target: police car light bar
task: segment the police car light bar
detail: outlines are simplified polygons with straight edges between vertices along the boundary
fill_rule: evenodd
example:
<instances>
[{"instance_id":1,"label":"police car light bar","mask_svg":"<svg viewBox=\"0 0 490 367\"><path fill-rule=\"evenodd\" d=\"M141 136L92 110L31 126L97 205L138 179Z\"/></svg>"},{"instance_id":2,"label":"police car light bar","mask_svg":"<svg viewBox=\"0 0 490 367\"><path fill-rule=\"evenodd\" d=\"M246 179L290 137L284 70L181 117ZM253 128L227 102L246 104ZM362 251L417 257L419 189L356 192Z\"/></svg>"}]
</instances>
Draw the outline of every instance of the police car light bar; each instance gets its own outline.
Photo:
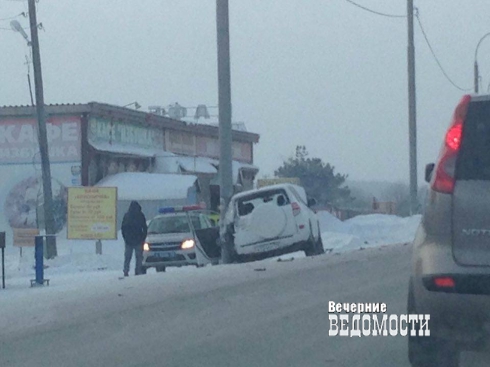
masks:
<instances>
[{"instance_id":1,"label":"police car light bar","mask_svg":"<svg viewBox=\"0 0 490 367\"><path fill-rule=\"evenodd\" d=\"M200 205L190 205L186 206L166 207L159 208L158 212L161 214L175 213L179 212L183 212L197 210L201 210L204 208Z\"/></svg>"}]
</instances>

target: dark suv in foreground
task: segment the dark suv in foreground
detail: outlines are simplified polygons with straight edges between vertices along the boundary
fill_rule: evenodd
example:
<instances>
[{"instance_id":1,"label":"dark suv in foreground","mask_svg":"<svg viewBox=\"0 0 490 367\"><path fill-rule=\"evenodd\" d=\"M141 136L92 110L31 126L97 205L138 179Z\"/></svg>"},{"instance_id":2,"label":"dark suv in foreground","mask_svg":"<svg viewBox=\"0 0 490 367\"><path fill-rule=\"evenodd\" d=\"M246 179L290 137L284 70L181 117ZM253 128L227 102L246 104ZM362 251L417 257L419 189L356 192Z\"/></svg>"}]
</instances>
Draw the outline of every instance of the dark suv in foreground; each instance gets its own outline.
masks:
<instances>
[{"instance_id":1,"label":"dark suv in foreground","mask_svg":"<svg viewBox=\"0 0 490 367\"><path fill-rule=\"evenodd\" d=\"M409 358L412 366L452 367L459 366L460 350L490 351L490 327L490 96L475 96L465 95L457 107L443 143L437 163L426 166L426 180L430 183L425 212L414 242L411 276L408 295L408 313L413 314L430 314L430 337L409 337Z\"/></svg>"}]
</instances>

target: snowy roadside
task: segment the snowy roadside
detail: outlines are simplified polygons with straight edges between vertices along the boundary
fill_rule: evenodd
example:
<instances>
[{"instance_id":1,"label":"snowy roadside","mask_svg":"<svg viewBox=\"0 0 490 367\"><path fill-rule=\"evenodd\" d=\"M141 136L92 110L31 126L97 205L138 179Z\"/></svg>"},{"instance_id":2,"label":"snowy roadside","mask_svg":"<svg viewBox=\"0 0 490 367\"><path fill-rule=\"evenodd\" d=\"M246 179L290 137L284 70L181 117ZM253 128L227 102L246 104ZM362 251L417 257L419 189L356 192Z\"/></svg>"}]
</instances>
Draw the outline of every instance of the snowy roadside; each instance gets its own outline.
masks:
<instances>
[{"instance_id":1,"label":"snowy roadside","mask_svg":"<svg viewBox=\"0 0 490 367\"><path fill-rule=\"evenodd\" d=\"M343 253L366 248L386 246L407 243L411 243L413 240L421 219L421 215L404 218L392 215L375 214L358 216L343 222L328 212L324 211L320 211L318 215L320 223L322 239L324 247L327 253ZM296 252L267 260L299 258L305 257L304 252Z\"/></svg>"},{"instance_id":2,"label":"snowy roadside","mask_svg":"<svg viewBox=\"0 0 490 367\"><path fill-rule=\"evenodd\" d=\"M365 248L404 243L411 242L415 235L421 216L415 216L407 218L378 214L359 216L343 222L326 212L319 212L319 217L324 247L327 252L341 253ZM120 274L122 267L124 243L120 235L118 240L103 242L103 255L95 255L95 241L70 241L66 239L66 232L62 231L58 238L58 257L53 260L44 261L47 268L45 272L45 278L54 278L60 275L80 275L82 279L84 273L96 273L115 272L112 276ZM19 254L19 249L10 248L7 252L6 263L6 278L9 288L25 287L34 276L34 256L32 248L24 248L22 258ZM274 261L305 257L304 252L297 252L276 258L267 259L262 261ZM197 271L192 267L186 267L179 269L169 269L169 272L176 271Z\"/></svg>"},{"instance_id":3,"label":"snowy roadside","mask_svg":"<svg viewBox=\"0 0 490 367\"><path fill-rule=\"evenodd\" d=\"M71 320L74 316L92 317L103 310L115 312L137 306L145 302L155 302L162 292L167 296L180 296L190 292L208 292L217 287L229 286L276 276L292 271L318 266L334 265L354 259L368 261L377 255L372 251L354 251L363 248L371 248L408 242L412 241L421 216L406 219L390 216L369 215L342 222L327 213L319 213L324 247L337 254L343 253L349 256L349 260L341 256L320 256L308 259L300 252L282 256L280 261L276 258L231 266L210 266L200 269L192 267L171 268L164 274L158 274L151 270L147 276L121 278L121 272L124 246L121 240L105 241L103 245L103 255L96 255L94 241L66 241L60 236L58 243L59 257L46 263L50 267L45 270L45 277L51 279L50 287L30 288L30 279L34 278L32 249L25 249L21 259L17 251L10 251L7 264L7 290L0 289L0 308L8 316L0 321L0 335L11 335ZM396 250L400 246L389 246L383 251ZM293 258L297 261L288 261Z\"/></svg>"},{"instance_id":4,"label":"snowy roadside","mask_svg":"<svg viewBox=\"0 0 490 367\"><path fill-rule=\"evenodd\" d=\"M206 267L198 269L190 267L171 269L165 274L153 272L143 276L122 278L119 271L85 272L74 274L60 274L51 277L51 285L43 287L29 288L27 279L22 277L11 279L6 290L0 290L0 307L5 317L0 318L0 342L5 338L17 338L27 334L40 334L47 330L53 330L75 323L81 323L96 319L102 320L109 315L121 315L126 311L146 306L156 305L164 300L172 299L176 304L181 304L184 308L189 306L188 299L198 297L208 298L221 292L228 294L229 290L237 288L249 289L275 279L287 279L296 278L295 274L303 274L309 271L338 268L354 263L365 263L379 260L379 252L375 247L364 251L353 251L340 256L321 256L284 262L274 261L262 261L239 264ZM400 252L406 251L404 246L396 245L383 248L383 255L397 257ZM219 301L229 302L229 300L220 296ZM177 317L187 318L185 313ZM288 286L285 280L284 287Z\"/></svg>"},{"instance_id":5,"label":"snowy roadside","mask_svg":"<svg viewBox=\"0 0 490 367\"><path fill-rule=\"evenodd\" d=\"M322 238L324 247L327 251L331 249L334 252L342 252L364 248L412 242L414 238L421 219L421 215L404 218L392 215L375 214L358 216L343 222L327 212L319 212L319 217L322 230Z\"/></svg>"}]
</instances>

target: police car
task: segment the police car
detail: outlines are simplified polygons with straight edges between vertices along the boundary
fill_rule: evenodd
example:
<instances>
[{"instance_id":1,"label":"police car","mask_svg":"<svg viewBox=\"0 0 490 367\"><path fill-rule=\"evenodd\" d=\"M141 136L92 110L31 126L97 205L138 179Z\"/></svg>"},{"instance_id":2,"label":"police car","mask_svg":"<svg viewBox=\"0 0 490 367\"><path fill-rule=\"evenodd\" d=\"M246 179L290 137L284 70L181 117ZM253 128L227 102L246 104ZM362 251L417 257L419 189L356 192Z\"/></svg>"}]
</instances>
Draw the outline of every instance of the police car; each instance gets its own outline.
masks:
<instances>
[{"instance_id":1,"label":"police car","mask_svg":"<svg viewBox=\"0 0 490 367\"><path fill-rule=\"evenodd\" d=\"M143 264L144 270L153 267L159 272L165 271L166 267L192 265L199 267L209 264L217 264L220 257L220 248L218 244L219 228L212 225L208 214L199 206L183 206L181 207L168 207L160 208L159 215L155 216L149 223L147 237L144 245Z\"/></svg>"}]
</instances>

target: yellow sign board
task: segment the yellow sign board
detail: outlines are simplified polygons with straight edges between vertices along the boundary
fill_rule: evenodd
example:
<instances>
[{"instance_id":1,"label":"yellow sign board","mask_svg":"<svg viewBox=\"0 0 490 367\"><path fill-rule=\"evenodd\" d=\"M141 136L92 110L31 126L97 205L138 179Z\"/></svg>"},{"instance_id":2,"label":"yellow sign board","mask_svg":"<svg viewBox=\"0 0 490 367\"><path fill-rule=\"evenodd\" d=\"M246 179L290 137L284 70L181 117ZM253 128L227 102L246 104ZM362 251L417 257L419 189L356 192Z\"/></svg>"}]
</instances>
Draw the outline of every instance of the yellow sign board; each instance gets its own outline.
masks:
<instances>
[{"instance_id":1,"label":"yellow sign board","mask_svg":"<svg viewBox=\"0 0 490 367\"><path fill-rule=\"evenodd\" d=\"M261 188L267 186L271 186L271 185L288 183L298 185L300 185L300 179L296 177L277 177L273 178L263 179L258 179L257 182L257 188Z\"/></svg>"},{"instance_id":2,"label":"yellow sign board","mask_svg":"<svg viewBox=\"0 0 490 367\"><path fill-rule=\"evenodd\" d=\"M117 187L70 187L68 190L68 225L67 238L83 240L98 239L104 240L117 239L117 230L116 226L117 220Z\"/></svg>"}]
</instances>

